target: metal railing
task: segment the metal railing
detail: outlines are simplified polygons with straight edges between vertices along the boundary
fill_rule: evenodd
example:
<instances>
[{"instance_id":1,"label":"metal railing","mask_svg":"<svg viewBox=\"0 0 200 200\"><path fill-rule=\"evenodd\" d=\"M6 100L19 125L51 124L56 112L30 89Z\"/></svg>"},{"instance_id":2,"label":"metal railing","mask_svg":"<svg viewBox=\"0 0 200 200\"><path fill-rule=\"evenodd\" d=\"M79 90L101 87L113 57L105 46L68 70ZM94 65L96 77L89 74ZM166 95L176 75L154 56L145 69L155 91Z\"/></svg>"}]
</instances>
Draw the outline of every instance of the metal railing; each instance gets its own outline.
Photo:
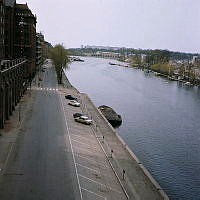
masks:
<instances>
[{"instance_id":1,"label":"metal railing","mask_svg":"<svg viewBox=\"0 0 200 200\"><path fill-rule=\"evenodd\" d=\"M8 70L8 69L20 64L21 64L21 63L26 61L26 58L24 57L22 58L20 58L12 60L2 60L0 64L0 71L3 71Z\"/></svg>"}]
</instances>

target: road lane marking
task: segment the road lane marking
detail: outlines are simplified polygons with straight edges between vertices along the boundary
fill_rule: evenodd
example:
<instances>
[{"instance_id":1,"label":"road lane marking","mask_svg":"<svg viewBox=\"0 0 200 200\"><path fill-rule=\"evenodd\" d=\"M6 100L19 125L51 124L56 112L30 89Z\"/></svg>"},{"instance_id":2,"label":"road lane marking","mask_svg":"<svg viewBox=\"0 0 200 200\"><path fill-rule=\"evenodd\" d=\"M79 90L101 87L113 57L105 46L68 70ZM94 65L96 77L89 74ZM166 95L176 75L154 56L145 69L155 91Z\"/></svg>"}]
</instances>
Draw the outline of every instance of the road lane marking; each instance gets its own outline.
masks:
<instances>
[{"instance_id":1,"label":"road lane marking","mask_svg":"<svg viewBox=\"0 0 200 200\"><path fill-rule=\"evenodd\" d=\"M4 165L3 168L4 171L7 167L8 162L13 150L14 145L15 144L11 143L10 151L9 152ZM4 172L3 173L4 175Z\"/></svg>"},{"instance_id":2,"label":"road lane marking","mask_svg":"<svg viewBox=\"0 0 200 200\"><path fill-rule=\"evenodd\" d=\"M74 136L79 138L92 142L95 146L95 144L98 145L97 141L96 143L96 139L93 135L92 138L86 138L85 136L81 136L73 133L74 134L69 134L73 137ZM90 135L89 134L89 136L90 136Z\"/></svg>"},{"instance_id":3,"label":"road lane marking","mask_svg":"<svg viewBox=\"0 0 200 200\"><path fill-rule=\"evenodd\" d=\"M106 165L101 164L95 160L90 159L85 157L78 154L74 154L77 156L83 159L85 159L89 161L94 162L98 165L103 167L108 168L108 166Z\"/></svg>"},{"instance_id":4,"label":"road lane marking","mask_svg":"<svg viewBox=\"0 0 200 200\"><path fill-rule=\"evenodd\" d=\"M59 90L55 88L51 88L39 87L34 87L34 86L31 88L27 88L28 90L32 90L30 89L35 90L39 90L52 91L57 91Z\"/></svg>"},{"instance_id":5,"label":"road lane marking","mask_svg":"<svg viewBox=\"0 0 200 200\"><path fill-rule=\"evenodd\" d=\"M100 171L98 170L93 169L78 163L74 163L77 165L89 170L92 171L96 172L100 174Z\"/></svg>"},{"instance_id":6,"label":"road lane marking","mask_svg":"<svg viewBox=\"0 0 200 200\"><path fill-rule=\"evenodd\" d=\"M81 200L83 200L82 192L81 190L80 181L79 179L77 167L75 163L75 158L73 149L71 139L69 132L69 128L68 127L66 115L64 109L63 102L60 94L60 98L62 107L65 120L65 124L67 129L69 141L70 141L70 145L72 153L73 160L75 168L76 175L79 189ZM66 142L66 135L65 137L65 144Z\"/></svg>"},{"instance_id":7,"label":"road lane marking","mask_svg":"<svg viewBox=\"0 0 200 200\"><path fill-rule=\"evenodd\" d=\"M90 153L90 154L94 152L90 151L89 151L79 147L74 146L75 149L79 149L84 151Z\"/></svg>"},{"instance_id":8,"label":"road lane marking","mask_svg":"<svg viewBox=\"0 0 200 200\"><path fill-rule=\"evenodd\" d=\"M82 142L76 141L78 140L70 139L73 141L77 143L85 145L91 148L92 148L90 144L87 144Z\"/></svg>"},{"instance_id":9,"label":"road lane marking","mask_svg":"<svg viewBox=\"0 0 200 200\"><path fill-rule=\"evenodd\" d=\"M78 174L79 176L83 178L89 180L87 181L93 182L100 185L104 186L104 187L116 192L120 194L122 193L120 192L116 189L114 189L106 185L96 181L87 177L80 174Z\"/></svg>"},{"instance_id":10,"label":"road lane marking","mask_svg":"<svg viewBox=\"0 0 200 200\"><path fill-rule=\"evenodd\" d=\"M91 191L84 188L80 188L83 190L90 193L95 195L99 197L105 199L103 200L107 200L107 198L100 195L96 193Z\"/></svg>"}]
</instances>

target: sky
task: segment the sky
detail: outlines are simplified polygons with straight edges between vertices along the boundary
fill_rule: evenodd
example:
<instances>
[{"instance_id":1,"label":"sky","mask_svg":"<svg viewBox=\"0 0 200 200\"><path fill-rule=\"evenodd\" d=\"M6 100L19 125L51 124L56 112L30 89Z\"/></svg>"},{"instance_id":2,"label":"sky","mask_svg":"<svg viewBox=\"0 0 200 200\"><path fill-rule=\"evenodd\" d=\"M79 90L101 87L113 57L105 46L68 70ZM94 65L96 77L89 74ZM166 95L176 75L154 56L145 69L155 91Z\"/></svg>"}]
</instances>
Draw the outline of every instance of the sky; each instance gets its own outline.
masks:
<instances>
[{"instance_id":1,"label":"sky","mask_svg":"<svg viewBox=\"0 0 200 200\"><path fill-rule=\"evenodd\" d=\"M82 45L97 45L106 46L127 47L139 49L166 49L176 51L196 53L200 53L200 0L17 0L17 3L28 3L28 6L37 17L37 31L44 34L46 40L54 45L58 43L63 43L66 48L79 47Z\"/></svg>"}]
</instances>

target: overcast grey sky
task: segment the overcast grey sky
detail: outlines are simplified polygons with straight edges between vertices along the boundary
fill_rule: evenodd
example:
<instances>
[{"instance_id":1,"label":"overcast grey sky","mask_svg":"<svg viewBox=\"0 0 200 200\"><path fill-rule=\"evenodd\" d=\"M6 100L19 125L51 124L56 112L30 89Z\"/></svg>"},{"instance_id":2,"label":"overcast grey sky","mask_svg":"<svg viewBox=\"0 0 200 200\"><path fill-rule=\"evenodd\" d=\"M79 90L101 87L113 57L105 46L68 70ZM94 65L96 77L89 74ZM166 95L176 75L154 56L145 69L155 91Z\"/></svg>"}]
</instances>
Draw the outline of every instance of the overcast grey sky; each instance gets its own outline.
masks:
<instances>
[{"instance_id":1,"label":"overcast grey sky","mask_svg":"<svg viewBox=\"0 0 200 200\"><path fill-rule=\"evenodd\" d=\"M118 46L147 49L152 48L175 50L187 52L200 52L200 0L17 0L18 3L27 3L34 14L36 14L38 19L37 30L43 32L47 41L51 42L52 44L63 43L67 48L72 47L80 47L80 45L99 45Z\"/></svg>"}]
</instances>

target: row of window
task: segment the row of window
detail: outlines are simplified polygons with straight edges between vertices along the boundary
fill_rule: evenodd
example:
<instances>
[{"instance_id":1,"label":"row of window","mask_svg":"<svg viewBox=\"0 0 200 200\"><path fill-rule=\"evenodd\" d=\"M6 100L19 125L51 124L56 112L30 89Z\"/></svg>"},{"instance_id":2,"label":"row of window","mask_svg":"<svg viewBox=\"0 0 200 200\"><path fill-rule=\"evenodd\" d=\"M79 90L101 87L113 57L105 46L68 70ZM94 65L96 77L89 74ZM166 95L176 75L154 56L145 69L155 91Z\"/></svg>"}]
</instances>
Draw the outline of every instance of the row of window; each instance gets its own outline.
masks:
<instances>
[{"instance_id":1,"label":"row of window","mask_svg":"<svg viewBox=\"0 0 200 200\"><path fill-rule=\"evenodd\" d=\"M17 13L15 14L18 16L21 16L30 17L34 15L29 14Z\"/></svg>"},{"instance_id":2,"label":"row of window","mask_svg":"<svg viewBox=\"0 0 200 200\"><path fill-rule=\"evenodd\" d=\"M0 11L3 15L4 13L4 8L2 4L0 6Z\"/></svg>"},{"instance_id":3,"label":"row of window","mask_svg":"<svg viewBox=\"0 0 200 200\"><path fill-rule=\"evenodd\" d=\"M0 28L0 34L3 38L4 36L4 29L2 25Z\"/></svg>"}]
</instances>

